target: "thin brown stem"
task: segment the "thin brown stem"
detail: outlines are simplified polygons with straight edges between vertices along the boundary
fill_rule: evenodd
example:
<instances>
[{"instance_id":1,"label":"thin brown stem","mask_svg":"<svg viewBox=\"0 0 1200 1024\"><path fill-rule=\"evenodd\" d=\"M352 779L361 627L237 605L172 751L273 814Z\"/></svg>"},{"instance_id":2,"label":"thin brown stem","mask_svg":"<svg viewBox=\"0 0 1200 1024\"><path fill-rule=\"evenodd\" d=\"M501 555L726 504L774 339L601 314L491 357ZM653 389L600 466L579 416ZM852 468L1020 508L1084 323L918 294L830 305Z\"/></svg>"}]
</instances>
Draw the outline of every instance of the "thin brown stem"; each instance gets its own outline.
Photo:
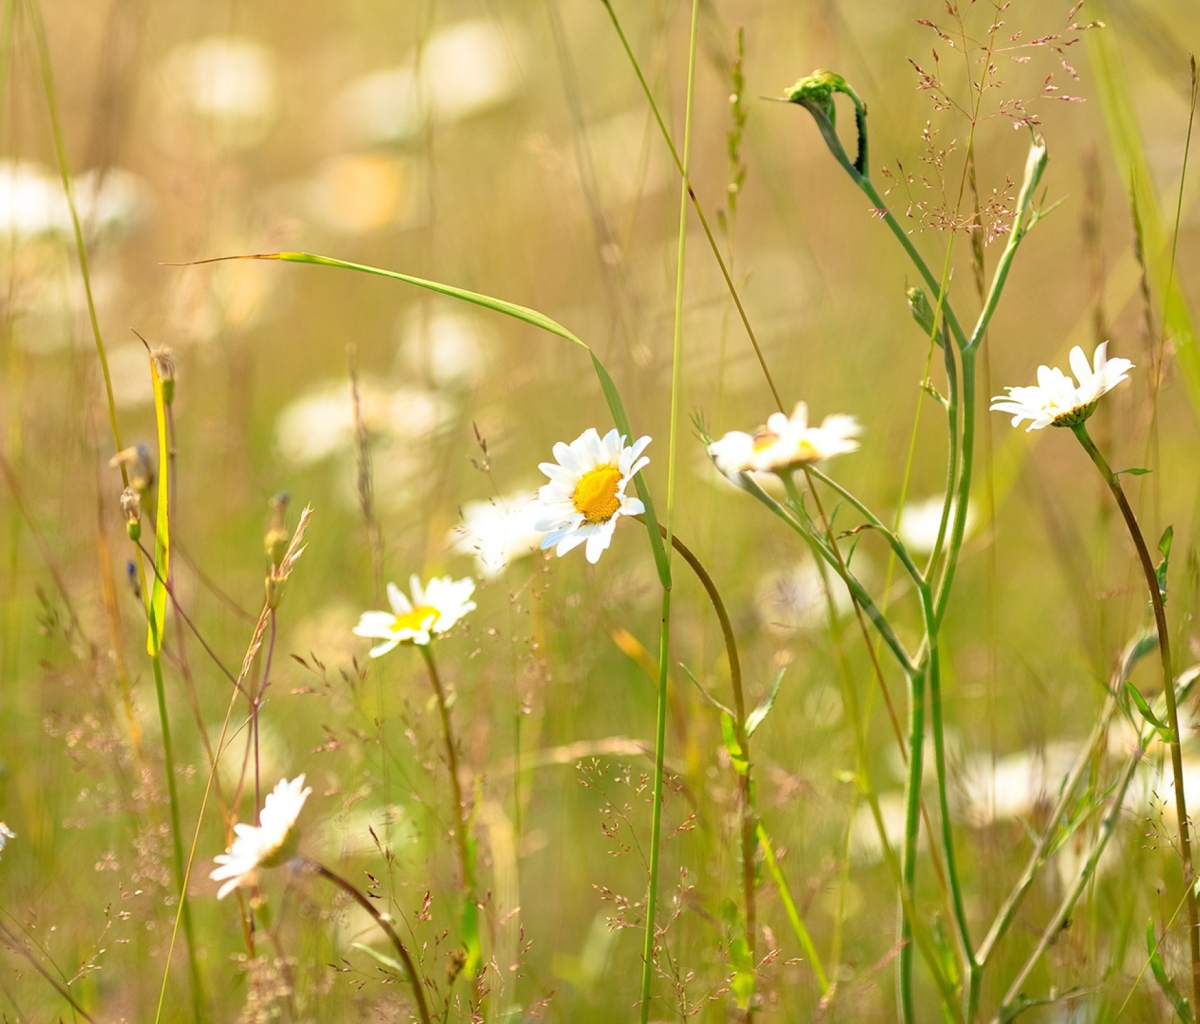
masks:
<instances>
[{"instance_id":1,"label":"thin brown stem","mask_svg":"<svg viewBox=\"0 0 1200 1024\"><path fill-rule=\"evenodd\" d=\"M1106 482L1122 514L1139 559L1149 593L1155 619L1163 676L1167 723L1171 732L1169 742L1179 831L1180 851L1188 914L1190 955L1192 980L1193 1008L1200 1008L1200 934L1189 821L1185 796L1179 724L1171 657L1168 625L1158 576L1138 521L1125 495L1118 476L1111 468L1088 434L1085 423L1081 422L1071 428Z\"/></svg>"},{"instance_id":2,"label":"thin brown stem","mask_svg":"<svg viewBox=\"0 0 1200 1024\"><path fill-rule=\"evenodd\" d=\"M457 748L453 733L449 708L441 679L428 644L420 644L419 648L426 662L439 711L451 783L455 817L455 827L456 843L459 855L461 877L464 899L470 899L473 876L471 868L466 815L459 772Z\"/></svg>"},{"instance_id":3,"label":"thin brown stem","mask_svg":"<svg viewBox=\"0 0 1200 1024\"><path fill-rule=\"evenodd\" d=\"M399 935L391 924L362 892L349 881L318 862L306 858L306 862L312 870L335 885L348 895L373 918L392 943L407 973L417 1004L418 1014L422 1024L433 1024L425 997L424 988L411 955Z\"/></svg>"},{"instance_id":4,"label":"thin brown stem","mask_svg":"<svg viewBox=\"0 0 1200 1024\"><path fill-rule=\"evenodd\" d=\"M757 929L755 860L756 840L756 818L750 769L749 736L746 729L746 712L739 654L730 618L713 580L696 555L675 535L671 533L670 540L672 545L690 567L705 590L717 616L723 636L729 663L734 707L734 732L747 764L745 773L738 772L738 791L741 810L742 878L746 920L745 937L751 962L756 960L756 933ZM665 539L667 532L660 524L660 530ZM753 1011L747 1010L747 1020Z\"/></svg>"}]
</instances>

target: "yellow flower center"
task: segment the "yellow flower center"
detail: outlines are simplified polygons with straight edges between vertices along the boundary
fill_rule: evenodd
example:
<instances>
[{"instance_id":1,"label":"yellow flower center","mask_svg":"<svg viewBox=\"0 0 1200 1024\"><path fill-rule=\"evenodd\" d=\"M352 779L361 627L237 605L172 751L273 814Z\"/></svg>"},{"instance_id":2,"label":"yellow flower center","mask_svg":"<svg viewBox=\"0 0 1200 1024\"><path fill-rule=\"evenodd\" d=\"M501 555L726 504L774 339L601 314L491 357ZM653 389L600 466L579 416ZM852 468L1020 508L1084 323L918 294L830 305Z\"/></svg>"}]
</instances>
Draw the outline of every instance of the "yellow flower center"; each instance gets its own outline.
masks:
<instances>
[{"instance_id":1,"label":"yellow flower center","mask_svg":"<svg viewBox=\"0 0 1200 1024\"><path fill-rule=\"evenodd\" d=\"M394 623L390 627L394 633L406 630L420 631L425 628L426 622L432 616L428 626L432 627L440 616L440 612L432 606L423 605L415 607L412 611L396 616Z\"/></svg>"},{"instance_id":2,"label":"yellow flower center","mask_svg":"<svg viewBox=\"0 0 1200 1024\"><path fill-rule=\"evenodd\" d=\"M605 522L612 518L620 507L620 499L617 493L622 474L617 467L610 465L602 465L587 471L580 479L572 495L572 499L575 509L584 516L586 521L593 524Z\"/></svg>"},{"instance_id":3,"label":"yellow flower center","mask_svg":"<svg viewBox=\"0 0 1200 1024\"><path fill-rule=\"evenodd\" d=\"M764 430L755 434L753 438L753 449L756 454L772 446L779 441L779 435L769 431Z\"/></svg>"}]
</instances>

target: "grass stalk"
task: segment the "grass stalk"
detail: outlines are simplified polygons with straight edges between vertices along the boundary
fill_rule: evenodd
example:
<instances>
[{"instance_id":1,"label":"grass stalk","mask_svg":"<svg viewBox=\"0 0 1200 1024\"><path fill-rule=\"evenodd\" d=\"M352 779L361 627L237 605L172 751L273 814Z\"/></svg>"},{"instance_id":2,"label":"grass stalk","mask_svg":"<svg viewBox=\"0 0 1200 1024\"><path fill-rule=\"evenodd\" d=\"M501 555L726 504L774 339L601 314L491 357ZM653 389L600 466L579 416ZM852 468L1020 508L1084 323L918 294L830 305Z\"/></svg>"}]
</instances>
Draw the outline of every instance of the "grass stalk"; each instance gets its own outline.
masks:
<instances>
[{"instance_id":1,"label":"grass stalk","mask_svg":"<svg viewBox=\"0 0 1200 1024\"><path fill-rule=\"evenodd\" d=\"M468 830L469 822L464 803L458 760L457 744L454 735L446 693L429 644L417 644L426 664L439 712L443 741L445 748L454 808L455 839L459 860L461 890L464 906L473 902L474 875Z\"/></svg>"},{"instance_id":2,"label":"grass stalk","mask_svg":"<svg viewBox=\"0 0 1200 1024\"><path fill-rule=\"evenodd\" d=\"M687 228L688 194L687 172L690 156L699 10L699 0L692 0L689 40L685 112L684 118L683 179L680 196L674 314L666 508L664 530L667 565L669 570L674 532L675 479L682 369L683 307ZM661 831L666 724L670 651L671 588L668 582L663 585L656 721L649 874L643 946L643 959L639 1007L641 1024L648 1024L656 942L656 910L661 852Z\"/></svg>"},{"instance_id":3,"label":"grass stalk","mask_svg":"<svg viewBox=\"0 0 1200 1024\"><path fill-rule=\"evenodd\" d=\"M689 180L685 132L685 157L681 157L641 68L610 0L602 1L638 80L657 125L683 183L686 194L692 205L710 248L717 262L727 289L734 303L778 409L784 411L784 404L764 356L731 274L730 267L723 255L701 204Z\"/></svg>"},{"instance_id":4,"label":"grass stalk","mask_svg":"<svg viewBox=\"0 0 1200 1024\"><path fill-rule=\"evenodd\" d=\"M409 951L391 923L358 888L346 879L318 862L307 858L305 863L320 876L329 881L348 895L364 910L368 913L390 940L406 972L417 1003L418 1016L422 1024L432 1024L432 1020L425 996L424 986Z\"/></svg>"},{"instance_id":5,"label":"grass stalk","mask_svg":"<svg viewBox=\"0 0 1200 1024\"><path fill-rule=\"evenodd\" d=\"M744 758L744 767L738 771L738 798L741 815L740 829L743 895L745 915L744 936L751 962L756 958L757 912L755 858L756 838L765 845L766 855L774 862L773 852L769 852L769 843L757 822L749 735L746 724L746 708L739 652L731 621L723 601L711 576L696 555L677 536L673 535L668 540L693 571L706 593L718 618L729 664L733 707L734 735ZM815 965L819 977L824 977L803 922L796 928L797 918L793 904L789 917L798 938ZM782 895L787 890L777 866L772 872ZM791 900L789 894L784 896L785 905ZM666 529L664 525L661 531L666 538ZM827 986L826 981L822 986L823 994Z\"/></svg>"}]
</instances>

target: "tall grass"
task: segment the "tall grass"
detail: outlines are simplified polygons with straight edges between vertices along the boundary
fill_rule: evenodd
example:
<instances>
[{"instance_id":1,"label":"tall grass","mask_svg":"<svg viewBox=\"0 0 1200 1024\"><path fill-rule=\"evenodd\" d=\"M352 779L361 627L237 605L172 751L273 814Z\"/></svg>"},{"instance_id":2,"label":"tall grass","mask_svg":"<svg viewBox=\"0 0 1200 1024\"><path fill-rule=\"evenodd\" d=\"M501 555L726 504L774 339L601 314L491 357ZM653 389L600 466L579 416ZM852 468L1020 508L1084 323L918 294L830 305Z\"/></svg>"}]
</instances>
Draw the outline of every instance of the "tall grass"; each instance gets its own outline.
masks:
<instances>
[{"instance_id":1,"label":"tall grass","mask_svg":"<svg viewBox=\"0 0 1200 1024\"><path fill-rule=\"evenodd\" d=\"M1200 24L1189 9L987 5L581 4L480 9L259 10L236 31L195 8L173 18L13 1L0 16L3 144L12 161L0 163L4 571L0 575L0 1015L15 1020L904 1020L1195 1020L1200 981L1191 819L1196 792L1197 561L1191 139L1197 79L1155 25L1187 38ZM1024 386L1102 323L1131 380L1069 395L1055 428L1017 432L987 408L1004 385ZM577 462L589 430L652 440L640 471ZM609 544L555 553L540 538L615 527ZM433 580L471 596L446 630ZM574 520L547 526L564 479Z\"/></svg>"}]
</instances>

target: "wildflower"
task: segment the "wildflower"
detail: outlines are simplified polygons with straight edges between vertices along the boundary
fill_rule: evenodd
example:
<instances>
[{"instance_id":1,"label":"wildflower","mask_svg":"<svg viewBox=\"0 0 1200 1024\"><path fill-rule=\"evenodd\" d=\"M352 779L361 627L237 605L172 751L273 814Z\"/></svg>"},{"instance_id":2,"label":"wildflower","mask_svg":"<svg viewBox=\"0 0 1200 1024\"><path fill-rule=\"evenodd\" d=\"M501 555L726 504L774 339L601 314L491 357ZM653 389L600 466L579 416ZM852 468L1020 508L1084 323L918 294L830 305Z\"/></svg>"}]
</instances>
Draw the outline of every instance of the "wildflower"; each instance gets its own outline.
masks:
<instances>
[{"instance_id":1,"label":"wildflower","mask_svg":"<svg viewBox=\"0 0 1200 1024\"><path fill-rule=\"evenodd\" d=\"M941 526L944 499L941 495L922 500L907 503L901 512L897 532L900 539L910 552L925 554L932 552ZM964 528L964 536L970 535L977 521L977 509L973 502L968 502ZM956 510L956 503L952 498L945 536L949 536Z\"/></svg>"},{"instance_id":2,"label":"wildflower","mask_svg":"<svg viewBox=\"0 0 1200 1024\"><path fill-rule=\"evenodd\" d=\"M828 415L819 426L808 426L808 410L805 402L798 402L790 418L782 413L772 414L765 426L752 435L738 431L730 432L708 446L708 452L719 470L727 476L756 471L783 472L857 450L859 445L854 439L861 431L861 427L851 415Z\"/></svg>"},{"instance_id":3,"label":"wildflower","mask_svg":"<svg viewBox=\"0 0 1200 1024\"><path fill-rule=\"evenodd\" d=\"M1059 369L1041 365L1037 372L1038 384L1033 386L1006 388L1008 396L994 396L990 409L1012 415L1012 426L1016 427L1025 419L1031 420L1026 432L1052 425L1062 427L1074 427L1083 423L1091 416L1100 397L1127 378L1127 373L1134 365L1125 358L1106 359L1107 341L1095 350L1093 365L1089 365L1081 347L1075 346L1069 354L1069 361L1078 383Z\"/></svg>"},{"instance_id":4,"label":"wildflower","mask_svg":"<svg viewBox=\"0 0 1200 1024\"><path fill-rule=\"evenodd\" d=\"M301 774L291 782L283 778L266 798L256 826L239 823L234 826L236 837L227 852L214 858L217 868L209 876L215 881L223 881L216 898L222 899L237 887L256 884L259 869L276 866L286 861L294 852L298 835L293 827L312 787L304 787L305 775Z\"/></svg>"},{"instance_id":5,"label":"wildflower","mask_svg":"<svg viewBox=\"0 0 1200 1024\"><path fill-rule=\"evenodd\" d=\"M0 853L2 853L9 840L16 838L16 834L2 821L0 821Z\"/></svg>"},{"instance_id":6,"label":"wildflower","mask_svg":"<svg viewBox=\"0 0 1200 1024\"><path fill-rule=\"evenodd\" d=\"M388 583L388 595L393 611L366 611L353 631L357 636L383 640L368 652L373 659L384 655L404 641L428 646L433 636L446 632L477 605L470 600L476 583L469 577L454 581L449 576L433 578L424 587L416 574L410 577L411 599L394 584Z\"/></svg>"},{"instance_id":7,"label":"wildflower","mask_svg":"<svg viewBox=\"0 0 1200 1024\"><path fill-rule=\"evenodd\" d=\"M559 557L586 541L586 559L594 565L609 545L619 517L644 513L642 500L624 494L628 483L650 460L641 455L652 439L645 435L630 446L625 446L625 437L614 428L602 440L595 428L590 428L569 444L557 442L552 450L557 463L540 463L539 468L551 481L540 488L537 498L543 517L535 523L535 530L548 531L540 545L544 549L554 546Z\"/></svg>"},{"instance_id":8,"label":"wildflower","mask_svg":"<svg viewBox=\"0 0 1200 1024\"><path fill-rule=\"evenodd\" d=\"M272 51L252 40L242 37L217 35L175 49L168 55L163 68L165 95L169 108L163 112L176 118L185 111L203 121L217 141L232 148L245 149L262 141L275 123L281 100L276 56ZM164 129L178 131L178 124L164 125Z\"/></svg>"},{"instance_id":9,"label":"wildflower","mask_svg":"<svg viewBox=\"0 0 1200 1024\"><path fill-rule=\"evenodd\" d=\"M510 562L538 549L542 535L534 525L540 519L541 511L532 492L519 491L505 497L484 501L467 502L462 508L462 523L451 530L449 537L454 549L461 553L474 555L479 573L486 578L493 578L501 574Z\"/></svg>"},{"instance_id":10,"label":"wildflower","mask_svg":"<svg viewBox=\"0 0 1200 1024\"><path fill-rule=\"evenodd\" d=\"M762 580L756 590L755 603L761 623L773 633L788 635L804 629L822 628L828 623L829 609L829 598L826 581L817 565L810 560L771 573ZM832 579L831 584L834 611L839 616L848 613L853 607L853 599L841 579Z\"/></svg>"}]
</instances>

